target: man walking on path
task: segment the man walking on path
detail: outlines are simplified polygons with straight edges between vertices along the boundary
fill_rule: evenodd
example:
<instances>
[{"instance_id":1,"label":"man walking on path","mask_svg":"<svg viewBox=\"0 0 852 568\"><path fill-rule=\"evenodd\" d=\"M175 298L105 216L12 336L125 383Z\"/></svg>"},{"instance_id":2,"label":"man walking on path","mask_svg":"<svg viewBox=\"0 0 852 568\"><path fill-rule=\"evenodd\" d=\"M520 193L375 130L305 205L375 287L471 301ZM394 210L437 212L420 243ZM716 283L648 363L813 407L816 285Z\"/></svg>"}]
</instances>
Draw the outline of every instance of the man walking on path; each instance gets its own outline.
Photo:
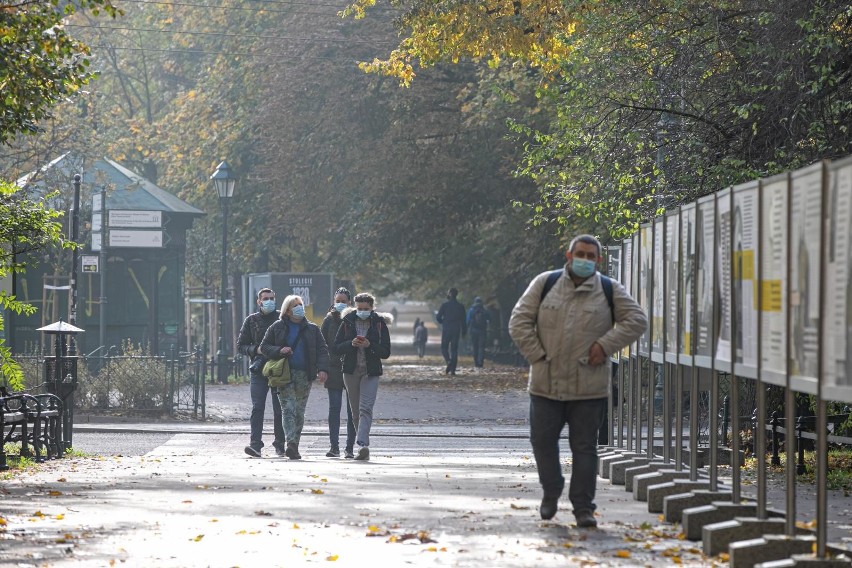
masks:
<instances>
[{"instance_id":1,"label":"man walking on path","mask_svg":"<svg viewBox=\"0 0 852 568\"><path fill-rule=\"evenodd\" d=\"M456 371L460 338L465 336L467 332L466 312L464 306L457 300L458 290L450 287L447 294L447 300L440 307L436 319L438 323L442 325L441 350L444 359L447 364L445 374L455 375Z\"/></svg>"},{"instance_id":2,"label":"man walking on path","mask_svg":"<svg viewBox=\"0 0 852 568\"><path fill-rule=\"evenodd\" d=\"M602 260L600 242L592 235L580 235L571 241L564 270L543 273L534 278L514 307L509 322L509 333L521 352L530 363L530 438L543 492L539 515L546 520L555 516L564 485L559 452L559 438L565 423L569 428L569 443L573 458L569 495L578 527L596 527L594 496L596 488L598 431L604 419L610 378L610 355L638 339L647 328L647 317L639 305L619 283L597 273L596 266Z\"/></svg>"},{"instance_id":3,"label":"man walking on path","mask_svg":"<svg viewBox=\"0 0 852 568\"><path fill-rule=\"evenodd\" d=\"M250 422L250 444L245 447L245 453L254 457L261 457L261 449L264 445L261 439L267 395L270 389L267 378L262 375L262 370L266 360L260 353L258 349L266 331L279 317L279 313L275 308L275 292L268 288L263 288L258 292L256 302L260 311L251 314L245 319L239 332L237 346L240 353L250 358L250 392L252 403ZM285 435L283 427L281 407L277 395L272 395L274 440L273 444L277 455L283 456L285 451Z\"/></svg>"},{"instance_id":4,"label":"man walking on path","mask_svg":"<svg viewBox=\"0 0 852 568\"><path fill-rule=\"evenodd\" d=\"M481 298L477 296L468 311L466 320L472 348L475 368L478 372L483 367L488 325L490 320L490 316L484 306Z\"/></svg>"}]
</instances>

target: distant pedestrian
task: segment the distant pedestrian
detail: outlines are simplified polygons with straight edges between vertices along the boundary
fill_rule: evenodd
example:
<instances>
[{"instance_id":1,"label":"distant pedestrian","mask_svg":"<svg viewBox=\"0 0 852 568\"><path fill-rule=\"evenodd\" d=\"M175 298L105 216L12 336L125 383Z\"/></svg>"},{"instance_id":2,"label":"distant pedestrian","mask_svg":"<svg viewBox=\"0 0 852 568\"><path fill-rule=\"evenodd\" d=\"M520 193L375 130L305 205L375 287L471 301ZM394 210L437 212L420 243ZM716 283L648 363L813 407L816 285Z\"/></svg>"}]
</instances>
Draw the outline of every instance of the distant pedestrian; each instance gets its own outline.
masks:
<instances>
[{"instance_id":1,"label":"distant pedestrian","mask_svg":"<svg viewBox=\"0 0 852 568\"><path fill-rule=\"evenodd\" d=\"M362 293L355 296L356 309L345 311L335 339L334 351L343 355L343 376L356 426L356 443L359 448L354 460L365 461L370 459L369 436L372 424L374 406L376 401L380 377L383 372L381 360L390 357L391 347L388 325L393 320L390 314L379 314L374 310L375 298L370 294Z\"/></svg>"},{"instance_id":2,"label":"distant pedestrian","mask_svg":"<svg viewBox=\"0 0 852 568\"><path fill-rule=\"evenodd\" d=\"M280 318L268 328L260 346L260 351L265 358L277 360L284 358L288 359L290 371L290 380L285 386L278 389L278 396L282 411L286 443L285 455L292 460L301 459L299 444L304 422L305 410L312 383L316 377L322 385L327 379L327 372L329 365L328 349L319 327L305 318L305 309L302 298L296 294L285 297L281 307Z\"/></svg>"},{"instance_id":3,"label":"distant pedestrian","mask_svg":"<svg viewBox=\"0 0 852 568\"><path fill-rule=\"evenodd\" d=\"M394 305L390 311L390 313L392 317L394 322L397 320L398 315L398 311L396 307Z\"/></svg>"},{"instance_id":4,"label":"distant pedestrian","mask_svg":"<svg viewBox=\"0 0 852 568\"><path fill-rule=\"evenodd\" d=\"M240 329L237 342L237 348L240 353L250 358L250 393L252 404L250 419L250 444L245 447L245 453L254 457L261 457L261 450L263 446L262 433L267 396L270 389L267 378L261 373L266 360L260 352L259 347L266 331L279 317L279 313L276 309L275 292L269 288L263 288L257 292L256 302L258 311L247 316ZM283 456L285 451L285 436L282 423L282 415L277 393L273 392L272 400L274 441L273 445L277 455Z\"/></svg>"},{"instance_id":5,"label":"distant pedestrian","mask_svg":"<svg viewBox=\"0 0 852 568\"><path fill-rule=\"evenodd\" d=\"M530 438L543 492L539 515L546 520L555 517L565 481L560 460L559 439L566 422L573 461L569 495L578 527L594 527L598 525L594 515L597 468L597 450L598 432L605 416L610 377L610 356L640 337L648 325L647 315L621 284L597 273L596 267L602 259L600 242L591 235L580 235L571 241L564 270L543 273L534 278L514 307L509 322L509 333L520 351L530 363Z\"/></svg>"},{"instance_id":6,"label":"distant pedestrian","mask_svg":"<svg viewBox=\"0 0 852 568\"><path fill-rule=\"evenodd\" d=\"M417 317L413 325L413 334L416 335L417 329L419 327L421 320L419 317Z\"/></svg>"},{"instance_id":7,"label":"distant pedestrian","mask_svg":"<svg viewBox=\"0 0 852 568\"><path fill-rule=\"evenodd\" d=\"M477 296L467 313L467 323L473 354L475 368L477 371L483 367L488 325L490 320L490 316L487 310L484 306L481 298Z\"/></svg>"},{"instance_id":8,"label":"distant pedestrian","mask_svg":"<svg viewBox=\"0 0 852 568\"><path fill-rule=\"evenodd\" d=\"M351 294L347 288L340 288L335 292L334 303L330 308L321 325L321 330L330 351L330 362L327 380L324 384L328 394L329 408L328 419L330 450L326 453L327 457L340 457L339 436L341 407L343 403L345 390L342 367L343 357L334 351L334 341L342 320L342 312L351 305ZM355 425L347 395L345 404L347 416L347 433L344 457L348 459L354 458Z\"/></svg>"},{"instance_id":9,"label":"distant pedestrian","mask_svg":"<svg viewBox=\"0 0 852 568\"><path fill-rule=\"evenodd\" d=\"M457 288L449 288L447 295L447 300L440 307L436 317L437 322L442 325L441 351L446 364L445 374L456 375L460 338L465 336L467 332L466 314L464 306L457 300L458 292Z\"/></svg>"},{"instance_id":10,"label":"distant pedestrian","mask_svg":"<svg viewBox=\"0 0 852 568\"><path fill-rule=\"evenodd\" d=\"M428 331L423 321L420 321L415 331L415 337L414 342L418 356L422 359L425 354L425 350L428 339Z\"/></svg>"}]
</instances>

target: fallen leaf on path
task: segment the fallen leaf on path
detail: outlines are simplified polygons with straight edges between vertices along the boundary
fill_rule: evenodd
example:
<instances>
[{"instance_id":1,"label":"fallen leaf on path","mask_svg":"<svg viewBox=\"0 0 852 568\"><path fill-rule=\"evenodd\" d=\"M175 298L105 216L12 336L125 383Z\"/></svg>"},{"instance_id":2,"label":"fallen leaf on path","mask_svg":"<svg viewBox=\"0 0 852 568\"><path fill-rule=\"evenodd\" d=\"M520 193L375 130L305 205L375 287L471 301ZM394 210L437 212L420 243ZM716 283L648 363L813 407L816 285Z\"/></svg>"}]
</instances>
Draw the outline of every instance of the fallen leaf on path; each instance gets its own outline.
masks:
<instances>
[{"instance_id":1,"label":"fallen leaf on path","mask_svg":"<svg viewBox=\"0 0 852 568\"><path fill-rule=\"evenodd\" d=\"M320 489L311 489L311 493L314 494L324 494L324 491Z\"/></svg>"},{"instance_id":2,"label":"fallen leaf on path","mask_svg":"<svg viewBox=\"0 0 852 568\"><path fill-rule=\"evenodd\" d=\"M331 555L327 557L326 556L326 561L337 561L339 557L338 555Z\"/></svg>"},{"instance_id":3,"label":"fallen leaf on path","mask_svg":"<svg viewBox=\"0 0 852 568\"><path fill-rule=\"evenodd\" d=\"M630 558L631 556L631 552L627 550L619 550L614 554L619 558Z\"/></svg>"},{"instance_id":4,"label":"fallen leaf on path","mask_svg":"<svg viewBox=\"0 0 852 568\"><path fill-rule=\"evenodd\" d=\"M182 503L187 504L193 503L193 501L191 500L185 500L183 501L182 502Z\"/></svg>"},{"instance_id":5,"label":"fallen leaf on path","mask_svg":"<svg viewBox=\"0 0 852 568\"><path fill-rule=\"evenodd\" d=\"M62 491L52 490L48 493L49 496L54 497L63 495Z\"/></svg>"},{"instance_id":6,"label":"fallen leaf on path","mask_svg":"<svg viewBox=\"0 0 852 568\"><path fill-rule=\"evenodd\" d=\"M527 510L531 508L528 506L523 506L512 503L510 506L512 509L519 510Z\"/></svg>"},{"instance_id":7,"label":"fallen leaf on path","mask_svg":"<svg viewBox=\"0 0 852 568\"><path fill-rule=\"evenodd\" d=\"M62 477L58 479L57 478L57 482L65 482L67 481L66 478Z\"/></svg>"},{"instance_id":8,"label":"fallen leaf on path","mask_svg":"<svg viewBox=\"0 0 852 568\"><path fill-rule=\"evenodd\" d=\"M259 510L254 512L254 514L258 516L272 516L272 514L268 512L261 510Z\"/></svg>"},{"instance_id":9,"label":"fallen leaf on path","mask_svg":"<svg viewBox=\"0 0 852 568\"><path fill-rule=\"evenodd\" d=\"M54 519L59 520L63 520L64 518L64 514L61 514L61 513L54 516Z\"/></svg>"},{"instance_id":10,"label":"fallen leaf on path","mask_svg":"<svg viewBox=\"0 0 852 568\"><path fill-rule=\"evenodd\" d=\"M204 537L204 534L198 534L194 539L190 539L196 542L200 542Z\"/></svg>"}]
</instances>

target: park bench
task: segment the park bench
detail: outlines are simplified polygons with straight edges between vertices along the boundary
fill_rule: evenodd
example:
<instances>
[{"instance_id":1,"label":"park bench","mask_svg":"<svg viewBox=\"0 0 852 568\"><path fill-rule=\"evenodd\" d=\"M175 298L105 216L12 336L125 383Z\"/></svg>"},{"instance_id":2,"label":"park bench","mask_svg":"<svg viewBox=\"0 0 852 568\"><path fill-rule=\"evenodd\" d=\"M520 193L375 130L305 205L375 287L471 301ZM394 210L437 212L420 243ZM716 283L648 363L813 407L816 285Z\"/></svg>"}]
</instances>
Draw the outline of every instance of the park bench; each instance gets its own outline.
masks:
<instances>
[{"instance_id":1,"label":"park bench","mask_svg":"<svg viewBox=\"0 0 852 568\"><path fill-rule=\"evenodd\" d=\"M7 456L5 446L10 443L21 443L20 457L32 457L39 462L49 459L61 457L62 453L61 432L62 404L59 398L51 394L35 394L19 393L9 394L4 390L0 390L0 462L0 470L8 469Z\"/></svg>"}]
</instances>

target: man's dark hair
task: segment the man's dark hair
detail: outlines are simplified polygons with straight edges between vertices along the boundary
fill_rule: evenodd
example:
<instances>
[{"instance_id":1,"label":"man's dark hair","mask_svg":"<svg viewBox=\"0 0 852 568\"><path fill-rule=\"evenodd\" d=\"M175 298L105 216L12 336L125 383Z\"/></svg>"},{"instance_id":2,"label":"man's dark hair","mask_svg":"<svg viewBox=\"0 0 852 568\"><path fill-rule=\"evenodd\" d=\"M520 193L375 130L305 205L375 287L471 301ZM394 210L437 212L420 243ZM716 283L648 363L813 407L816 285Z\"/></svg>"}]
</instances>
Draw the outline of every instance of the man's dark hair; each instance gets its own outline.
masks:
<instances>
[{"instance_id":1,"label":"man's dark hair","mask_svg":"<svg viewBox=\"0 0 852 568\"><path fill-rule=\"evenodd\" d=\"M370 307L374 305L375 300L374 296L368 293L361 293L356 295L354 299L356 303L360 302L364 302L369 303Z\"/></svg>"},{"instance_id":2,"label":"man's dark hair","mask_svg":"<svg viewBox=\"0 0 852 568\"><path fill-rule=\"evenodd\" d=\"M458 294L458 290L455 288L450 288L448 292L448 295L453 298L455 299L456 298Z\"/></svg>"},{"instance_id":3,"label":"man's dark hair","mask_svg":"<svg viewBox=\"0 0 852 568\"><path fill-rule=\"evenodd\" d=\"M601 256L602 252L602 247L600 241L592 235L586 234L585 234L574 237L570 243L568 251L573 253L576 243L581 242L587 244L591 244L597 246L598 256Z\"/></svg>"},{"instance_id":4,"label":"man's dark hair","mask_svg":"<svg viewBox=\"0 0 852 568\"><path fill-rule=\"evenodd\" d=\"M340 294L346 295L347 298L350 302L352 298L350 291L347 288L343 287L339 287L335 292L334 294L336 297L339 293Z\"/></svg>"},{"instance_id":5,"label":"man's dark hair","mask_svg":"<svg viewBox=\"0 0 852 568\"><path fill-rule=\"evenodd\" d=\"M261 295L265 293L269 293L273 295L274 297L275 293L272 289L268 288L263 288L258 291L257 295L257 299L260 299Z\"/></svg>"}]
</instances>

